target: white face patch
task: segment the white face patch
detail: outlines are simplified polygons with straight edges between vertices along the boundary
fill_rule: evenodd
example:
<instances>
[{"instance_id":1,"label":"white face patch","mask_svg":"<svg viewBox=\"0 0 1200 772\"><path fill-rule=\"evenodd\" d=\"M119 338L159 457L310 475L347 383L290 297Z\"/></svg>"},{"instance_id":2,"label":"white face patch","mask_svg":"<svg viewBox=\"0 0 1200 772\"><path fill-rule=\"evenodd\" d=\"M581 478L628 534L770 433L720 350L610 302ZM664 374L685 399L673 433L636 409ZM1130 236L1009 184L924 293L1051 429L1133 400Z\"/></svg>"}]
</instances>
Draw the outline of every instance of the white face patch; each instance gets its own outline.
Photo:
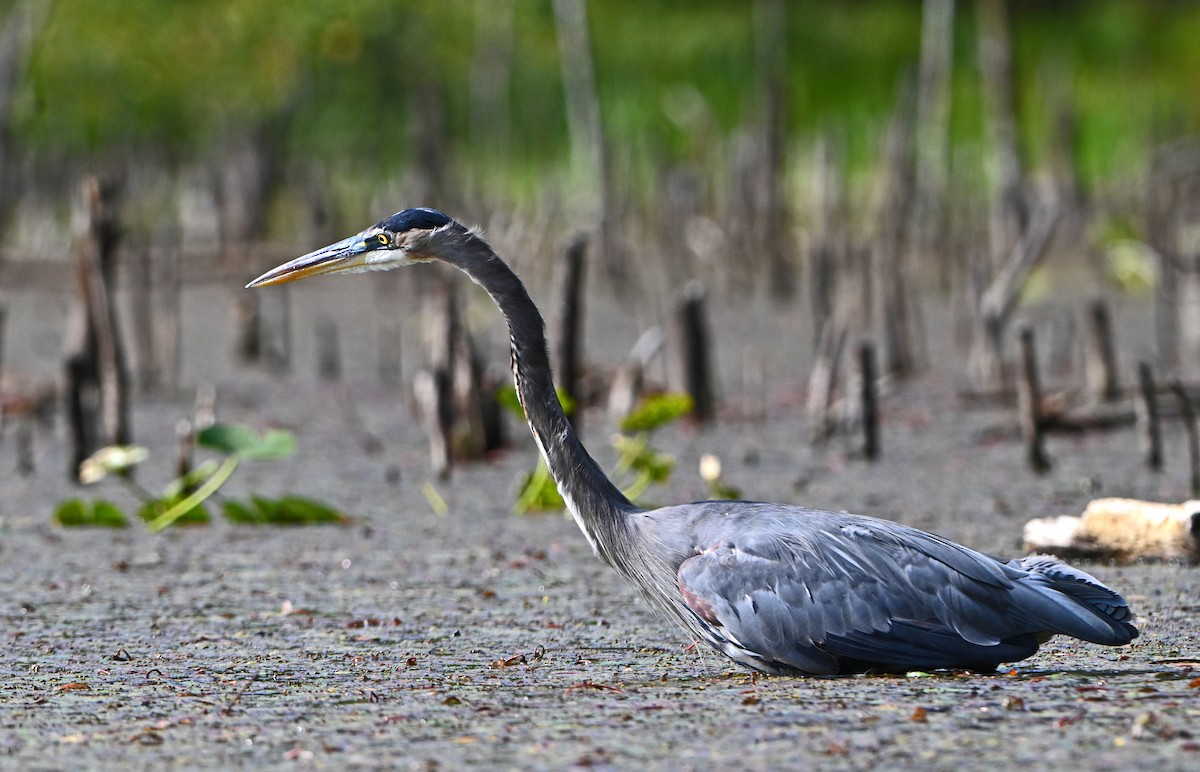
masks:
<instances>
[{"instance_id":1,"label":"white face patch","mask_svg":"<svg viewBox=\"0 0 1200 772\"><path fill-rule=\"evenodd\" d=\"M361 270L386 270L411 264L415 262L409 255L407 251L398 249L374 250L364 253Z\"/></svg>"}]
</instances>

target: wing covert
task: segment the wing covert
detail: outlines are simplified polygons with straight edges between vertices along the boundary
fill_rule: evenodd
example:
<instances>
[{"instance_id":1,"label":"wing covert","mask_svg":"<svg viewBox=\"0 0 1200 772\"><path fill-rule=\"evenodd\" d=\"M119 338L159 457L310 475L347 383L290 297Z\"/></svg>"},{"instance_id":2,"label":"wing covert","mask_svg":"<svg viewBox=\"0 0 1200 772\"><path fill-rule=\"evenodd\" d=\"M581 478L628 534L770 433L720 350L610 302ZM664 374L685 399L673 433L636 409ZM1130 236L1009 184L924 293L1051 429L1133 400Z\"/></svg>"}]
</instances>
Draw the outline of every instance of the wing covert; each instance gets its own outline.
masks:
<instances>
[{"instance_id":1,"label":"wing covert","mask_svg":"<svg viewBox=\"0 0 1200 772\"><path fill-rule=\"evenodd\" d=\"M685 603L716 639L753 653L764 660L807 672L839 672L838 658L902 667L919 661L924 667L945 658L945 666L991 659L1001 641L1024 632L1009 618L1005 597L1014 584L1001 563L931 536L927 546L922 532L877 526L873 523L842 525L809 535L809 539L774 536L721 540L682 562L676 576ZM1004 651L1019 660L1027 647L1022 643L1020 650Z\"/></svg>"}]
</instances>

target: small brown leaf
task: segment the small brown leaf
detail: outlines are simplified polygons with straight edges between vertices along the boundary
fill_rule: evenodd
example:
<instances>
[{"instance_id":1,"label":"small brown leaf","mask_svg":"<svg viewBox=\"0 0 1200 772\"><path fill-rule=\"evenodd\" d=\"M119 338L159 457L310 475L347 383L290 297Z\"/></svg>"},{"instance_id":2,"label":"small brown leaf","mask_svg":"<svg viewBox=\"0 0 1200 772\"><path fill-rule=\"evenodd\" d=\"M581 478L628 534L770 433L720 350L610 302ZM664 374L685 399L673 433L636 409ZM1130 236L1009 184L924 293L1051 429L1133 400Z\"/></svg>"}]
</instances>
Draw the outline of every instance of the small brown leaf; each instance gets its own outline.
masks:
<instances>
[{"instance_id":1,"label":"small brown leaf","mask_svg":"<svg viewBox=\"0 0 1200 772\"><path fill-rule=\"evenodd\" d=\"M90 686L86 683L82 682L70 682L58 686L58 691L77 691L90 690Z\"/></svg>"},{"instance_id":2,"label":"small brown leaf","mask_svg":"<svg viewBox=\"0 0 1200 772\"><path fill-rule=\"evenodd\" d=\"M927 711L922 707L917 706L910 715L908 721L916 723L928 723Z\"/></svg>"},{"instance_id":3,"label":"small brown leaf","mask_svg":"<svg viewBox=\"0 0 1200 772\"><path fill-rule=\"evenodd\" d=\"M602 690L624 694L623 690L619 688L607 685L595 683L591 681L585 681L571 686L564 690L564 695L580 689Z\"/></svg>"},{"instance_id":4,"label":"small brown leaf","mask_svg":"<svg viewBox=\"0 0 1200 772\"><path fill-rule=\"evenodd\" d=\"M499 669L528 663L525 654L517 654L506 658L498 659L491 663L490 667L494 669Z\"/></svg>"},{"instance_id":5,"label":"small brown leaf","mask_svg":"<svg viewBox=\"0 0 1200 772\"><path fill-rule=\"evenodd\" d=\"M1073 714L1059 718L1052 722L1052 726L1057 729L1063 728L1074 724L1078 722L1086 715L1086 711L1080 710Z\"/></svg>"},{"instance_id":6,"label":"small brown leaf","mask_svg":"<svg viewBox=\"0 0 1200 772\"><path fill-rule=\"evenodd\" d=\"M298 615L313 616L316 612L312 609L296 607L290 600L284 600L281 605L280 616Z\"/></svg>"}]
</instances>

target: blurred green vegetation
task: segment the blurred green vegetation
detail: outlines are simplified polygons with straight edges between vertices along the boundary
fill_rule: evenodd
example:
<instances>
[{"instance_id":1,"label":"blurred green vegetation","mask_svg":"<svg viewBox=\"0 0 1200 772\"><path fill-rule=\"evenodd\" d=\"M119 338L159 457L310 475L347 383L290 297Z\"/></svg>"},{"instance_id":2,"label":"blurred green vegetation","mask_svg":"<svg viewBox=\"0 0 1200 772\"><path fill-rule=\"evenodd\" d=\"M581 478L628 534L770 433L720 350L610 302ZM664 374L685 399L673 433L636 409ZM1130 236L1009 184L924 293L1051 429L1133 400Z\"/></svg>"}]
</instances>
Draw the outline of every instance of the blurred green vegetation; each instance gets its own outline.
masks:
<instances>
[{"instance_id":1,"label":"blurred green vegetation","mask_svg":"<svg viewBox=\"0 0 1200 772\"><path fill-rule=\"evenodd\" d=\"M181 161L215 152L228 134L288 112L287 143L292 156L337 162L339 170L376 179L390 179L412 162L414 95L431 91L441 99L450 157L488 184L518 188L567 163L568 140L553 11L550 1L445 0L437 3L387 0L260 2L226 0L55 0L18 95L12 131L23 149L67 162L152 146ZM1013 29L1023 147L1034 164L1044 158L1056 113L1053 98L1069 99L1077 112L1079 172L1088 185L1120 175L1141 160L1153 140L1200 129L1200 3L1114 0L1015 2ZM754 119L759 99L755 69L753 3L722 0L645 0L635 3L592 2L589 17L603 119L626 176L635 177L667 161L705 161L712 145ZM878 0L871 2L788 2L789 129L797 139L831 127L842 133L851 166L862 168L877 156L880 128L895 100L898 81L919 59L921 4L912 0ZM513 46L503 153L498 156L471 133L470 83L485 25L512 8ZM960 149L977 145L981 128L973 3L957 4L951 137Z\"/></svg>"},{"instance_id":2,"label":"blurred green vegetation","mask_svg":"<svg viewBox=\"0 0 1200 772\"><path fill-rule=\"evenodd\" d=\"M217 495L241 462L279 460L290 456L294 450L294 439L290 432L273 429L260 434L246 425L211 424L194 435L195 446L217 452L223 459L210 459L199 466L182 472L167 484L161 495L155 495L141 487L129 473L149 456L147 450L139 446L110 446L99 449L81 464L79 481L94 485L110 475L123 482L140 501L136 514L148 530L155 532L174 525L204 525L212 520L206 501ZM347 524L351 519L323 502L292 495L275 498L252 495L244 500L224 498L220 501L227 519L240 525L284 525ZM59 502L53 515L54 522L66 527L125 527L129 522L121 508L108 500L73 498Z\"/></svg>"}]
</instances>

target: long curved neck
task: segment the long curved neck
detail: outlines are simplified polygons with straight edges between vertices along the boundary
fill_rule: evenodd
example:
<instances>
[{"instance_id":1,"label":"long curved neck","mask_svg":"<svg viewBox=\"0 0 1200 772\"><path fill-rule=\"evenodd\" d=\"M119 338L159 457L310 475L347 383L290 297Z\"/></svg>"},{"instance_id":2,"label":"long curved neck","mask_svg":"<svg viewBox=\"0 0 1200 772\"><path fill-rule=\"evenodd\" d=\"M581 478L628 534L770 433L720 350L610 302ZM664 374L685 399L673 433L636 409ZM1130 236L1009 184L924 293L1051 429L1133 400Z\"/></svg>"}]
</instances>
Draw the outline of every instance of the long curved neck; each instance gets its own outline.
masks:
<instances>
[{"instance_id":1,"label":"long curved neck","mask_svg":"<svg viewBox=\"0 0 1200 772\"><path fill-rule=\"evenodd\" d=\"M498 306L510 329L511 360L516 390L534 438L571 513L598 556L612 565L628 545L626 516L638 510L612 483L585 449L560 406L552 378L542 317L520 280L483 240L467 231L446 233L439 244L437 255L462 270L487 291Z\"/></svg>"}]
</instances>

